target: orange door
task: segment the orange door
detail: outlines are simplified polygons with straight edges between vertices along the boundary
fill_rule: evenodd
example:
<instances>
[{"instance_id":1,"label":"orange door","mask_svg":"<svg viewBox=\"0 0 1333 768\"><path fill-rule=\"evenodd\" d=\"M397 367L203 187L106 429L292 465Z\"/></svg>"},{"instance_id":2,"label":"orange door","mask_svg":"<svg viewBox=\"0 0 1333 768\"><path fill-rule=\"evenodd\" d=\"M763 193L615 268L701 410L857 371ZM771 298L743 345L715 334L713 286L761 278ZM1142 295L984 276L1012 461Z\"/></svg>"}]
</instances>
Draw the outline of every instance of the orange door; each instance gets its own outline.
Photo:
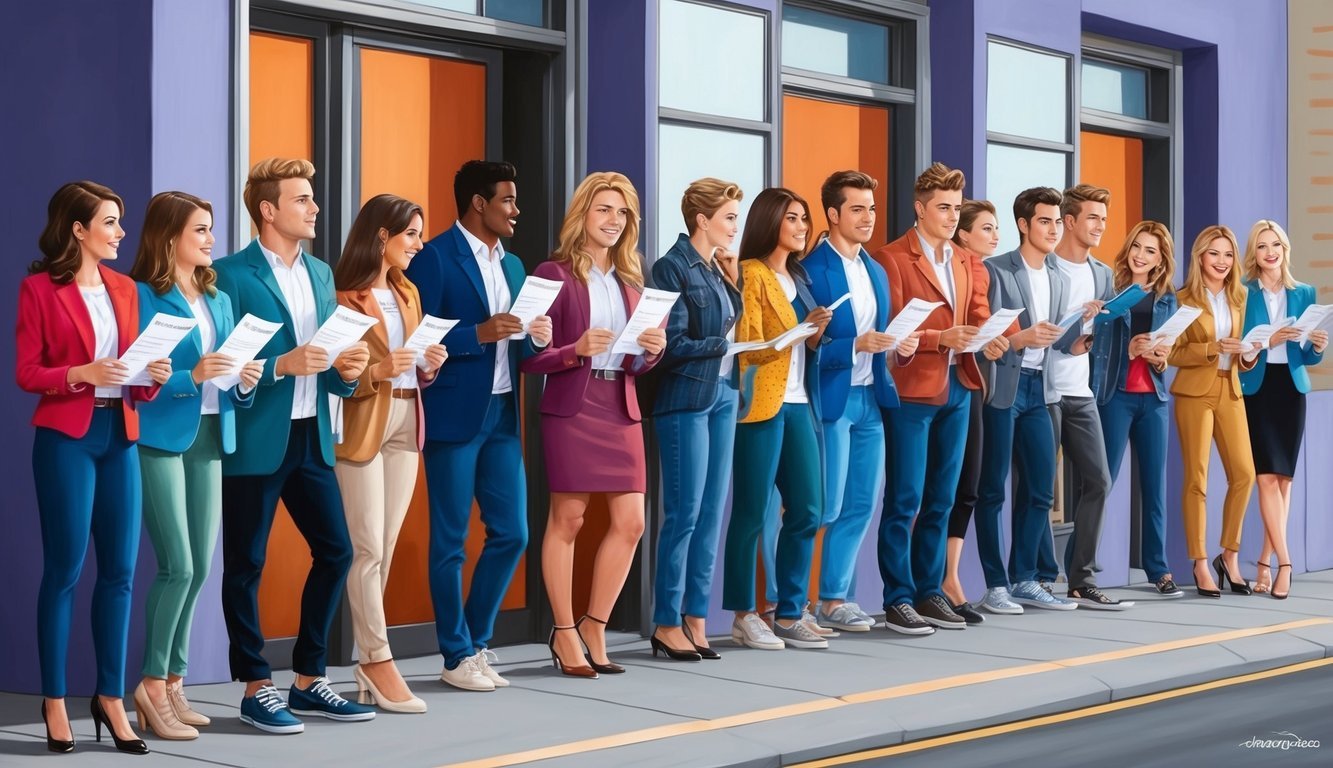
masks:
<instances>
[{"instance_id":1,"label":"orange door","mask_svg":"<svg viewBox=\"0 0 1333 768\"><path fill-rule=\"evenodd\" d=\"M1103 187L1111 191L1111 201L1108 207L1108 222L1099 248L1094 251L1094 256L1108 264L1112 263L1130 229L1143 218L1144 142L1138 138L1082 131L1079 181Z\"/></svg>"}]
</instances>

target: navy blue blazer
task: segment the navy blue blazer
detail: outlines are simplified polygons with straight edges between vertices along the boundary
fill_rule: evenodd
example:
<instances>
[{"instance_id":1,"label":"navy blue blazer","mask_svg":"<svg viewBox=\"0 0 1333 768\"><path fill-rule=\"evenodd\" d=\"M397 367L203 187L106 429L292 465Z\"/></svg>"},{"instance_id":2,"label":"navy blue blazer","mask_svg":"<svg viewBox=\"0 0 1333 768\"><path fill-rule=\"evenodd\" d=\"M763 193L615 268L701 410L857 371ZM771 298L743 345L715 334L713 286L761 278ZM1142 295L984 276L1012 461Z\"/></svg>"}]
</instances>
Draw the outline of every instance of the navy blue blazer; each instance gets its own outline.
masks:
<instances>
[{"instance_id":1,"label":"navy blue blazer","mask_svg":"<svg viewBox=\"0 0 1333 768\"><path fill-rule=\"evenodd\" d=\"M849 300L835 310L823 336L819 359L819 370L822 418L829 422L837 421L843 415L850 392L857 330L852 306ZM826 238L801 261L810 278L810 292L818 306L829 306L849 291L843 259ZM870 258L864 249L859 249L858 257L866 267L875 294L876 306L874 329L883 333L888 328L890 307L888 277L883 267ZM876 402L882 408L896 408L900 404L897 390L888 368L887 352L874 353L872 361L873 389Z\"/></svg>"},{"instance_id":2,"label":"navy blue blazer","mask_svg":"<svg viewBox=\"0 0 1333 768\"><path fill-rule=\"evenodd\" d=\"M1098 324L1091 347L1090 386L1098 403L1103 406L1125 385L1129 364L1128 352L1131 336L1130 313L1126 313ZM1178 302L1173 291L1154 299L1150 330L1156 330L1178 309ZM1150 364L1149 369L1158 400L1167 401L1168 391L1163 372L1159 372Z\"/></svg>"},{"instance_id":3,"label":"navy blue blazer","mask_svg":"<svg viewBox=\"0 0 1333 768\"><path fill-rule=\"evenodd\" d=\"M671 309L666 330L667 345L655 370L659 373L658 387L652 413L656 415L708 408L716 398L722 361L728 346L726 335L739 320L743 305L740 292L718 276L716 267L710 267L692 245L687 235L681 234L676 243L652 265L653 282L656 288L680 293L681 297ZM713 282L722 282L730 304L729 311L720 301Z\"/></svg>"},{"instance_id":4,"label":"navy blue blazer","mask_svg":"<svg viewBox=\"0 0 1333 768\"><path fill-rule=\"evenodd\" d=\"M491 402L497 343L480 343L476 327L492 316L484 282L474 254L457 223L426 243L422 251L413 258L405 274L418 289L423 313L460 321L443 339L449 355L432 386L421 391L426 439L447 442L465 442L475 437L480 430ZM536 352L530 336L521 341L514 340L508 345L509 371L513 387L508 396L516 412L521 412L519 402L520 360ZM516 255L505 251L501 264L512 297L517 298L526 277L524 266Z\"/></svg>"},{"instance_id":5,"label":"navy blue blazer","mask_svg":"<svg viewBox=\"0 0 1333 768\"><path fill-rule=\"evenodd\" d=\"M1295 388L1302 393L1307 393L1312 389L1306 366L1321 363L1324 353L1315 352L1312 343L1301 344L1292 341L1286 343L1287 361ZM1243 335L1255 327L1270 322L1261 286L1257 280L1246 282L1247 294ZM1298 318L1310 306L1318 302L1315 287L1299 282L1295 287L1286 290L1287 316ZM1262 385L1269 350L1265 349L1260 353L1253 369L1239 373L1243 395L1255 395Z\"/></svg>"},{"instance_id":6,"label":"navy blue blazer","mask_svg":"<svg viewBox=\"0 0 1333 768\"><path fill-rule=\"evenodd\" d=\"M202 403L201 388L193 380L192 371L203 354L201 332L196 328L172 351L171 358L173 372L154 400L139 404L141 445L171 453L183 453L191 447L197 434ZM166 294L159 294L147 283L138 283L141 331L150 323L153 316L159 312L183 318L194 318L194 314L179 287L174 284ZM253 404L255 389L242 395L239 383L229 391L220 391L218 401L223 455L234 453L236 445L234 407L248 408ZM214 296L203 293L202 298L212 319L215 332L215 350L227 339L234 327L230 297L219 290Z\"/></svg>"}]
</instances>

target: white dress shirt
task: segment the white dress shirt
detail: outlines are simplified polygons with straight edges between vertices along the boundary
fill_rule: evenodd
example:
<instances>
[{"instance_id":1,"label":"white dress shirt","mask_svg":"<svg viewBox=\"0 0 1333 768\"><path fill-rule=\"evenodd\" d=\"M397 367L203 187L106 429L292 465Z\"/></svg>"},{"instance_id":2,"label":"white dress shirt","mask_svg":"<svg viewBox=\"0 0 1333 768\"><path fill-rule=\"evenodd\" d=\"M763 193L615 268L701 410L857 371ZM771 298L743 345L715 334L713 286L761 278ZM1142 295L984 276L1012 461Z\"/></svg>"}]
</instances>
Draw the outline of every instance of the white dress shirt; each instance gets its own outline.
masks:
<instances>
[{"instance_id":1,"label":"white dress shirt","mask_svg":"<svg viewBox=\"0 0 1333 768\"><path fill-rule=\"evenodd\" d=\"M118 357L118 331L114 309L105 285L90 288L80 287L80 292L91 318L95 339L94 360ZM120 386L96 386L95 397L104 398L122 398L122 390Z\"/></svg>"},{"instance_id":2,"label":"white dress shirt","mask_svg":"<svg viewBox=\"0 0 1333 768\"><path fill-rule=\"evenodd\" d=\"M385 320L385 328L390 351L402 348L405 342L405 327L400 308L395 295L391 289L371 289ZM414 367L391 380L391 387L395 389L416 389L418 382Z\"/></svg>"},{"instance_id":3,"label":"white dress shirt","mask_svg":"<svg viewBox=\"0 0 1333 768\"><path fill-rule=\"evenodd\" d=\"M792 352L788 371L786 389L783 400L784 403L809 403L808 396L804 388L806 351L805 340L794 344L789 348ZM779 273L775 273L788 302L793 302L798 294L794 281L789 277Z\"/></svg>"},{"instance_id":4,"label":"white dress shirt","mask_svg":"<svg viewBox=\"0 0 1333 768\"><path fill-rule=\"evenodd\" d=\"M924 255L933 268L940 286L943 290L947 302L950 307L956 309L956 297L951 264L954 253L950 241L945 241L942 246L943 259L937 261L934 250L917 229L916 232ZM955 352L951 349L948 353L948 365L953 366L956 362Z\"/></svg>"},{"instance_id":5,"label":"white dress shirt","mask_svg":"<svg viewBox=\"0 0 1333 768\"><path fill-rule=\"evenodd\" d=\"M187 303L198 323L197 329L201 337L201 354L207 354L216 350L217 336L212 317L201 295L192 300L187 299ZM219 395L217 387L210 381L206 381L199 387L202 400L200 413L203 415L219 414Z\"/></svg>"},{"instance_id":6,"label":"white dress shirt","mask_svg":"<svg viewBox=\"0 0 1333 768\"><path fill-rule=\"evenodd\" d=\"M1032 324L1049 321L1049 310L1051 298L1050 277L1044 265L1040 268L1034 269L1024 263L1033 304L1030 320ZM1025 348L1022 353L1021 367L1034 370L1042 370L1047 348Z\"/></svg>"},{"instance_id":7,"label":"white dress shirt","mask_svg":"<svg viewBox=\"0 0 1333 768\"><path fill-rule=\"evenodd\" d=\"M469 245L480 270L487 296L488 309L491 315L508 312L512 304L512 297L502 265L504 251L498 241L492 249L466 229L459 221L456 225ZM501 394L511 392L513 388L508 351L510 340L506 338L496 342L492 394Z\"/></svg>"},{"instance_id":8,"label":"white dress shirt","mask_svg":"<svg viewBox=\"0 0 1333 768\"><path fill-rule=\"evenodd\" d=\"M1269 323L1276 323L1285 320L1287 316L1287 295L1285 286L1279 285L1277 290L1273 291L1261 286L1264 300L1267 310ZM1287 344L1283 343L1267 349L1266 364L1284 364L1288 363L1287 350Z\"/></svg>"},{"instance_id":9,"label":"white dress shirt","mask_svg":"<svg viewBox=\"0 0 1333 768\"><path fill-rule=\"evenodd\" d=\"M1053 389L1061 397L1093 397L1090 385L1090 354L1070 355L1050 348L1047 354L1047 375L1053 377ZM1092 264L1087 262L1077 263L1058 257L1053 260L1068 282L1068 295L1061 313L1068 313L1097 298ZM1056 323L1060 318L1050 319Z\"/></svg>"},{"instance_id":10,"label":"white dress shirt","mask_svg":"<svg viewBox=\"0 0 1333 768\"><path fill-rule=\"evenodd\" d=\"M1231 310L1225 288L1220 292L1215 294L1205 288L1205 293L1207 294L1214 319L1215 331L1215 340L1219 340L1231 336L1233 328ZM1232 364L1232 354L1219 353L1218 360L1218 369L1224 371L1230 369Z\"/></svg>"},{"instance_id":11,"label":"white dress shirt","mask_svg":"<svg viewBox=\"0 0 1333 768\"><path fill-rule=\"evenodd\" d=\"M618 337L623 331L628 321L624 296L613 266L605 274L594 265L590 267L587 279L587 286L590 304L590 328L602 328L610 330ZM619 370L623 363L624 353L612 353L609 346L607 351L593 356L591 360L592 370Z\"/></svg>"},{"instance_id":12,"label":"white dress shirt","mask_svg":"<svg viewBox=\"0 0 1333 768\"><path fill-rule=\"evenodd\" d=\"M298 346L308 343L318 329L318 320L311 279L300 254L289 269L281 257L268 249L260 242L258 246L271 268L293 323L292 331ZM314 418L317 414L316 399L318 389L315 374L295 377L293 397L290 419Z\"/></svg>"},{"instance_id":13,"label":"white dress shirt","mask_svg":"<svg viewBox=\"0 0 1333 768\"><path fill-rule=\"evenodd\" d=\"M857 337L875 330L874 324L878 308L873 286L866 266L858 253L850 259L833 248L840 258L851 297L850 302L855 324ZM856 352L854 341L851 386L867 386L873 384L873 354L866 352Z\"/></svg>"}]
</instances>

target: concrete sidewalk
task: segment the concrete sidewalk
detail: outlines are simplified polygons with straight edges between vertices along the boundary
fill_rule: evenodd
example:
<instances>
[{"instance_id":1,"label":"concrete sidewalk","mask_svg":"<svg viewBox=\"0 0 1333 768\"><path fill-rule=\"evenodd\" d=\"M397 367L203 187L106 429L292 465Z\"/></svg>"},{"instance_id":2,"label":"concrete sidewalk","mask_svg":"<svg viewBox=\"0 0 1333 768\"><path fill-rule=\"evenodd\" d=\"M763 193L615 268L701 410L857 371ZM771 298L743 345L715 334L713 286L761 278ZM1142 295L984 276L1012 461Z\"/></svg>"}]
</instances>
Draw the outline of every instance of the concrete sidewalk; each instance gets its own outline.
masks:
<instances>
[{"instance_id":1,"label":"concrete sidewalk","mask_svg":"<svg viewBox=\"0 0 1333 768\"><path fill-rule=\"evenodd\" d=\"M869 633L843 633L827 651L763 651L735 648L727 638L714 641L724 659L682 664L652 659L644 638L618 636L612 657L630 671L589 681L558 676L542 645L501 648L499 669L513 686L494 693L466 693L438 682L439 657L403 660L399 666L431 710L425 715L379 714L374 722L343 724L308 719L305 735L267 736L238 723L240 684L193 686L187 692L199 710L215 719L196 742L148 741L153 752L135 765L287 766L316 764L431 768L440 765L641 766L778 766L1059 712L1330 656L1333 638L1333 571L1298 575L1290 600L1225 594L1221 600L1198 598L1190 587L1183 599L1164 600L1148 587L1106 590L1138 604L1126 612L1030 610L1023 616L989 616L981 627L910 638L878 628ZM0 765L27 765L46 755L36 696L0 695ZM126 765L131 758L115 753L109 741L94 744L86 699L70 699L78 748L66 760L81 766ZM350 668L329 670L337 688L350 697L355 691ZM278 673L279 686L290 684L291 673Z\"/></svg>"}]
</instances>

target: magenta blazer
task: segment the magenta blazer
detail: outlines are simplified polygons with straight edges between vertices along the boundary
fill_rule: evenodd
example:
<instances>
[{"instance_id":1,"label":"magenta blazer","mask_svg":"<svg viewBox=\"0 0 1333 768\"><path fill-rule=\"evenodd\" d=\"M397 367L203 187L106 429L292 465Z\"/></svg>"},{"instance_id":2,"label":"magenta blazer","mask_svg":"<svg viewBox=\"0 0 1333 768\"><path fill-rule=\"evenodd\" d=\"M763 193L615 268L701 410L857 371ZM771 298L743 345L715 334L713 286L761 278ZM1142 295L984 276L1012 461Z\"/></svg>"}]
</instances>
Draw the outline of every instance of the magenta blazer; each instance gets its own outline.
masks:
<instances>
[{"instance_id":1,"label":"magenta blazer","mask_svg":"<svg viewBox=\"0 0 1333 768\"><path fill-rule=\"evenodd\" d=\"M576 278L565 265L552 261L546 261L539 265L533 275L563 282L563 287L548 313L552 320L553 330L551 343L536 354L522 361L521 370L526 373L543 374L547 376L540 406L540 413L556 416L573 416L581 409L592 370L591 359L578 356L575 352L575 343L590 326L590 301L587 285ZM627 375L622 377L626 415L635 422L641 420L634 377L651 369L660 357L625 356L622 366ZM641 296L640 290L621 282L628 317L633 314Z\"/></svg>"}]
</instances>

